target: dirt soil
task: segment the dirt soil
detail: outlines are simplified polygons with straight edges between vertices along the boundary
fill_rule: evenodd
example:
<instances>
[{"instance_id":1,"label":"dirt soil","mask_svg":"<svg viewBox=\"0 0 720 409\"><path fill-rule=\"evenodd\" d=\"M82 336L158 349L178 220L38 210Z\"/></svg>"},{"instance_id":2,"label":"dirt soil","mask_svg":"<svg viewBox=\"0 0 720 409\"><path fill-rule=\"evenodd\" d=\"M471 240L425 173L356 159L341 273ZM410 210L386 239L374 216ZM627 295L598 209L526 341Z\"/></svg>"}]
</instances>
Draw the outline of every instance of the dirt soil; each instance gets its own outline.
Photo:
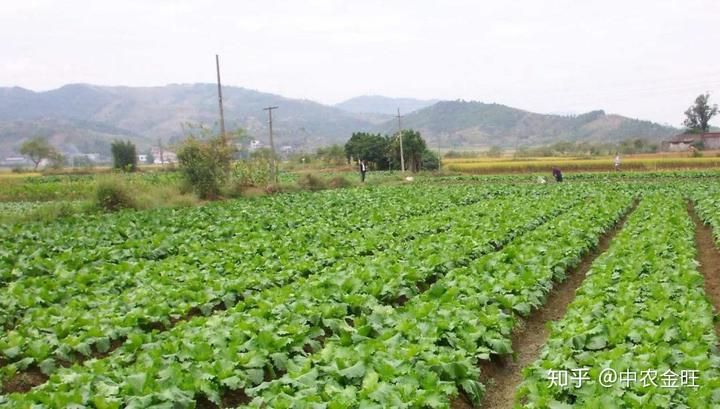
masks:
<instances>
[{"instance_id":1,"label":"dirt soil","mask_svg":"<svg viewBox=\"0 0 720 409\"><path fill-rule=\"evenodd\" d=\"M555 287L550 293L544 306L532 312L530 316L520 321L513 332L512 347L518 357L514 362L511 356L495 356L489 361L480 362L481 373L480 382L486 386L486 393L479 407L497 409L514 408L516 389L522 380L522 369L530 364L538 358L542 347L548 339L549 332L546 326L548 322L557 320L564 316L568 305L575 297L576 290L582 283L590 267L596 258L607 250L612 239L623 226L628 215L634 211L634 206L617 225L603 236L595 250L585 256L580 264L569 272L566 280ZM463 395L452 402L452 409L467 409L473 407Z\"/></svg>"},{"instance_id":2,"label":"dirt soil","mask_svg":"<svg viewBox=\"0 0 720 409\"><path fill-rule=\"evenodd\" d=\"M5 382L2 388L2 393L6 394L15 393L25 393L34 387L44 383L48 380L48 376L42 373L40 369L36 366L30 366L27 370L20 372Z\"/></svg>"},{"instance_id":3,"label":"dirt soil","mask_svg":"<svg viewBox=\"0 0 720 409\"><path fill-rule=\"evenodd\" d=\"M688 204L688 210L696 226L695 240L698 252L697 258L700 264L699 271L704 275L704 284L706 293L713 305L716 315L720 310L720 252L714 240L712 229L701 221L694 210L692 204ZM720 322L715 327L716 333L720 338Z\"/></svg>"}]
</instances>

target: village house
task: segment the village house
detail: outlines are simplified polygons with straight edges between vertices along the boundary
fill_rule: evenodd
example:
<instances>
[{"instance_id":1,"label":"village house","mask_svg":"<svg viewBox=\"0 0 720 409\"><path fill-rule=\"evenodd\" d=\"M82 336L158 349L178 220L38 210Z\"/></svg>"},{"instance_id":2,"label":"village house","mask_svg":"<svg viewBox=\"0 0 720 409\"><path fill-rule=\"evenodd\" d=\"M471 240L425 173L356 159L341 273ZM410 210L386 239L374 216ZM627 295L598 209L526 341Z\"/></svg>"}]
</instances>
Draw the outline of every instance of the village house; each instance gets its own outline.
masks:
<instances>
[{"instance_id":1,"label":"village house","mask_svg":"<svg viewBox=\"0 0 720 409\"><path fill-rule=\"evenodd\" d=\"M154 164L169 164L178 162L177 153L165 150L161 150L157 147L153 147L151 150L152 155L154 159Z\"/></svg>"},{"instance_id":2,"label":"village house","mask_svg":"<svg viewBox=\"0 0 720 409\"><path fill-rule=\"evenodd\" d=\"M676 136L669 140L663 143L665 150L670 151L685 151L689 150L691 146L701 144L704 149L720 149L720 132L690 133L687 132Z\"/></svg>"}]
</instances>

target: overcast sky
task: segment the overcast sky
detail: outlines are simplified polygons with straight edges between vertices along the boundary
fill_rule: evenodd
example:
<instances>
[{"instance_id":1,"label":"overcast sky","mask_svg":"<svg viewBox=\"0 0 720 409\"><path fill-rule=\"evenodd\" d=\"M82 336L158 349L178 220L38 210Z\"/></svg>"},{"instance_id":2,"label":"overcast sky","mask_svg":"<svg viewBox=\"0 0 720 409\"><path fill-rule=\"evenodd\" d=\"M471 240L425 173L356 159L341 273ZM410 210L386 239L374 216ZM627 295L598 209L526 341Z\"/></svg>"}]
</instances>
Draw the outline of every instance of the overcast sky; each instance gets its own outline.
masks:
<instances>
[{"instance_id":1,"label":"overcast sky","mask_svg":"<svg viewBox=\"0 0 720 409\"><path fill-rule=\"evenodd\" d=\"M475 100L500 103L537 112L580 112L596 109L679 126L685 109L700 92L711 91L720 103L720 0L647 0L467 1L319 0L291 1L50 0L0 0L0 86L18 86L41 91L76 82L110 85L164 85L170 83L214 82L214 53L221 54L223 83L332 104L357 95L370 94L404 97Z\"/></svg>"}]
</instances>

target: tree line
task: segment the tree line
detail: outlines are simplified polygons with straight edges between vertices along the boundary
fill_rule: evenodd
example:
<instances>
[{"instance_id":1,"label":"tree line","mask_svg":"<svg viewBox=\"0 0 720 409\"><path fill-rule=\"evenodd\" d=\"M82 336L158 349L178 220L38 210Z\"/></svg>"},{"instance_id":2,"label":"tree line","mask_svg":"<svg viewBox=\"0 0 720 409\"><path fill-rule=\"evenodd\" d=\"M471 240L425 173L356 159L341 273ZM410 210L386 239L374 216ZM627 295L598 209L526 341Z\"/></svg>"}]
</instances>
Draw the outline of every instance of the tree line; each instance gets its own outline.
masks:
<instances>
[{"instance_id":1,"label":"tree line","mask_svg":"<svg viewBox=\"0 0 720 409\"><path fill-rule=\"evenodd\" d=\"M400 136L402 139L403 149L403 157L406 169L412 172L417 172L421 170L438 170L439 158L435 153L428 149L426 142L417 131L409 129L393 136L363 132L354 132L344 147L345 155L349 163L361 160L367 161L371 168L377 170L397 170L401 169L400 150Z\"/></svg>"}]
</instances>

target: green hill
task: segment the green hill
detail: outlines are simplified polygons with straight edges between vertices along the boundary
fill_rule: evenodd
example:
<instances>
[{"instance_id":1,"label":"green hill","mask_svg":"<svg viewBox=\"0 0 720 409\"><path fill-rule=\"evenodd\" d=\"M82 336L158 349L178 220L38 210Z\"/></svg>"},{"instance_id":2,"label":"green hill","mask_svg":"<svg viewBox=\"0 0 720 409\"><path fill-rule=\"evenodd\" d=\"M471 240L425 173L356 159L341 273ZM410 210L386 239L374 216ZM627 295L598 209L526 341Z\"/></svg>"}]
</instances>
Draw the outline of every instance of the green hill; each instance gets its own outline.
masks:
<instances>
[{"instance_id":1,"label":"green hill","mask_svg":"<svg viewBox=\"0 0 720 409\"><path fill-rule=\"evenodd\" d=\"M0 156L15 155L22 141L37 135L46 137L66 152L107 152L112 139L129 138L143 151L161 139L167 144L183 138L182 124L190 122L213 126L217 120L216 86L212 84L176 84L158 87L112 87L83 84L73 84L45 92L35 92L18 87L0 88ZM419 129L431 145L451 148L464 147L538 145L564 140L614 141L634 137L662 140L678 132L674 128L597 111L575 116L538 114L502 105L460 101L442 101L404 115L403 127ZM307 100L292 99L239 87L223 87L227 129L245 128L250 136L265 142L268 134L265 106L276 105L280 107L274 114L274 130L278 146L289 145L296 149L309 149L333 143L343 143L356 131L394 133L398 124L393 117L383 112L405 100L380 97L355 98L356 108L367 112L353 112ZM404 102L425 104L433 101L408 100Z\"/></svg>"}]
</instances>

